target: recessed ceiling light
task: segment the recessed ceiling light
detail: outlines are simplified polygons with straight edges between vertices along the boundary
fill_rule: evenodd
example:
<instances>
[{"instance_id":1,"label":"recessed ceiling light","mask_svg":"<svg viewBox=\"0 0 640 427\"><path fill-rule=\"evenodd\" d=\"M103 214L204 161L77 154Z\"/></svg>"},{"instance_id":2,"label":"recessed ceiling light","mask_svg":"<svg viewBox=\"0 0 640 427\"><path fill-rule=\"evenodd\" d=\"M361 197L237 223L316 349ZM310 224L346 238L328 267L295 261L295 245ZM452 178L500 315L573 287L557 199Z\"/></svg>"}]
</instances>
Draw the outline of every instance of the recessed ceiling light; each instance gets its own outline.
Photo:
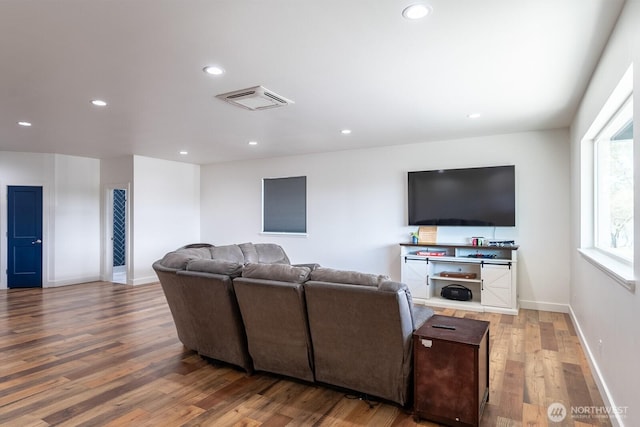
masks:
<instances>
[{"instance_id":1,"label":"recessed ceiling light","mask_svg":"<svg viewBox=\"0 0 640 427\"><path fill-rule=\"evenodd\" d=\"M415 20L423 18L430 14L432 10L430 6L423 4L414 4L407 7L403 10L402 14L406 19Z\"/></svg>"},{"instance_id":2,"label":"recessed ceiling light","mask_svg":"<svg viewBox=\"0 0 640 427\"><path fill-rule=\"evenodd\" d=\"M258 142L256 141L249 141L248 144L252 146L254 146L258 145Z\"/></svg>"},{"instance_id":3,"label":"recessed ceiling light","mask_svg":"<svg viewBox=\"0 0 640 427\"><path fill-rule=\"evenodd\" d=\"M181 155L188 155L188 151L183 150L178 153Z\"/></svg>"},{"instance_id":4,"label":"recessed ceiling light","mask_svg":"<svg viewBox=\"0 0 640 427\"><path fill-rule=\"evenodd\" d=\"M466 116L470 119L476 119L482 116L481 115L480 113L471 113Z\"/></svg>"},{"instance_id":5,"label":"recessed ceiling light","mask_svg":"<svg viewBox=\"0 0 640 427\"><path fill-rule=\"evenodd\" d=\"M91 100L91 102L92 105L102 107L107 106L107 102L106 102L103 100L97 99Z\"/></svg>"},{"instance_id":6,"label":"recessed ceiling light","mask_svg":"<svg viewBox=\"0 0 640 427\"><path fill-rule=\"evenodd\" d=\"M17 124L24 127L31 127L32 125L32 123L31 122L23 121L18 121Z\"/></svg>"},{"instance_id":7,"label":"recessed ceiling light","mask_svg":"<svg viewBox=\"0 0 640 427\"><path fill-rule=\"evenodd\" d=\"M340 131L342 132L341 133L345 135L351 134L353 132L349 129L344 129Z\"/></svg>"},{"instance_id":8,"label":"recessed ceiling light","mask_svg":"<svg viewBox=\"0 0 640 427\"><path fill-rule=\"evenodd\" d=\"M204 67L203 71L208 74L217 76L220 75L224 74L224 70L220 67L215 65L211 65Z\"/></svg>"}]
</instances>

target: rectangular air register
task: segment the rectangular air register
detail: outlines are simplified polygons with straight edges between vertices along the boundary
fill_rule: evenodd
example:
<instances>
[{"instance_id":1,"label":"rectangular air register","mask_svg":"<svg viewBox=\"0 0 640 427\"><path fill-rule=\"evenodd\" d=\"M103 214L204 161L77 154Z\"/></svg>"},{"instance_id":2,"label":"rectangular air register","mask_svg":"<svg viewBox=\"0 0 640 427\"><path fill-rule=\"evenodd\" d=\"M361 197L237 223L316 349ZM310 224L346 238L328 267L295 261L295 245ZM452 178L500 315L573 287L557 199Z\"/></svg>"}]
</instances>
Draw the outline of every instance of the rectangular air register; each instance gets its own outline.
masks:
<instances>
[{"instance_id":1,"label":"rectangular air register","mask_svg":"<svg viewBox=\"0 0 640 427\"><path fill-rule=\"evenodd\" d=\"M261 110L285 106L294 102L275 93L261 86L257 86L249 88L221 94L215 96L217 98L242 108L250 110Z\"/></svg>"}]
</instances>

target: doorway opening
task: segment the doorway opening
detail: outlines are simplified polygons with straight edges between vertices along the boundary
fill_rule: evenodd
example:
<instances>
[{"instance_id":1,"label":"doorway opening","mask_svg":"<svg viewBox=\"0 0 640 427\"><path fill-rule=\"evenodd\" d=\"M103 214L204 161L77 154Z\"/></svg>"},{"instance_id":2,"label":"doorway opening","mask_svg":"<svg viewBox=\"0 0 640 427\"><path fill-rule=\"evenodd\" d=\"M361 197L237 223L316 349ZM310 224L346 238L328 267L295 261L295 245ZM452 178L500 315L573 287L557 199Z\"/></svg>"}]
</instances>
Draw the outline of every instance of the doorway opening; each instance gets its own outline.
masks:
<instances>
[{"instance_id":1,"label":"doorway opening","mask_svg":"<svg viewBox=\"0 0 640 427\"><path fill-rule=\"evenodd\" d=\"M128 268L127 261L128 257L127 248L128 222L127 195L127 189L122 187L116 187L107 189L106 236L107 234L105 253L105 280L121 284L127 284L128 274Z\"/></svg>"}]
</instances>

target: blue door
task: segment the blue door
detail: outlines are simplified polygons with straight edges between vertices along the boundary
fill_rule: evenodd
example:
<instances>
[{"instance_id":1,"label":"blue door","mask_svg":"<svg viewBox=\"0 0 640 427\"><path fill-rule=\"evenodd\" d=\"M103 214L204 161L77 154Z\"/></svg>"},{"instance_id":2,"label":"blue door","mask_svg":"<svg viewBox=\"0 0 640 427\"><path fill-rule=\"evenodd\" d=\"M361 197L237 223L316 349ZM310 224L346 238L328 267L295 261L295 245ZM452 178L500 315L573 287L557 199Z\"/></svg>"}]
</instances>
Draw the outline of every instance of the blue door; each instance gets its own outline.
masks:
<instances>
[{"instance_id":1,"label":"blue door","mask_svg":"<svg viewBox=\"0 0 640 427\"><path fill-rule=\"evenodd\" d=\"M24 186L8 186L8 224L7 279L9 288L42 287L42 187Z\"/></svg>"}]
</instances>

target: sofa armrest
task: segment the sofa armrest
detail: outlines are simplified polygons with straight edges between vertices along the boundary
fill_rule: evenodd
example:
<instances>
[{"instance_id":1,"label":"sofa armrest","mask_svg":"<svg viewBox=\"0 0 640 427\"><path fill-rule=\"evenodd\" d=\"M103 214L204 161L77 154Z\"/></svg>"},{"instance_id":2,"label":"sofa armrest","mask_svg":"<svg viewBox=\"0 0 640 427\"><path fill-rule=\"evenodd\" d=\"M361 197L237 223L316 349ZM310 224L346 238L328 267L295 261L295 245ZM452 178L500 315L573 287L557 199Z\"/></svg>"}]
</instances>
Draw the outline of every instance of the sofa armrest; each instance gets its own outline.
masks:
<instances>
[{"instance_id":1,"label":"sofa armrest","mask_svg":"<svg viewBox=\"0 0 640 427\"><path fill-rule=\"evenodd\" d=\"M166 267L162 264L162 260L157 260L152 264L152 268L157 272L161 272L174 273L178 271L180 270L178 268L174 268Z\"/></svg>"}]
</instances>

